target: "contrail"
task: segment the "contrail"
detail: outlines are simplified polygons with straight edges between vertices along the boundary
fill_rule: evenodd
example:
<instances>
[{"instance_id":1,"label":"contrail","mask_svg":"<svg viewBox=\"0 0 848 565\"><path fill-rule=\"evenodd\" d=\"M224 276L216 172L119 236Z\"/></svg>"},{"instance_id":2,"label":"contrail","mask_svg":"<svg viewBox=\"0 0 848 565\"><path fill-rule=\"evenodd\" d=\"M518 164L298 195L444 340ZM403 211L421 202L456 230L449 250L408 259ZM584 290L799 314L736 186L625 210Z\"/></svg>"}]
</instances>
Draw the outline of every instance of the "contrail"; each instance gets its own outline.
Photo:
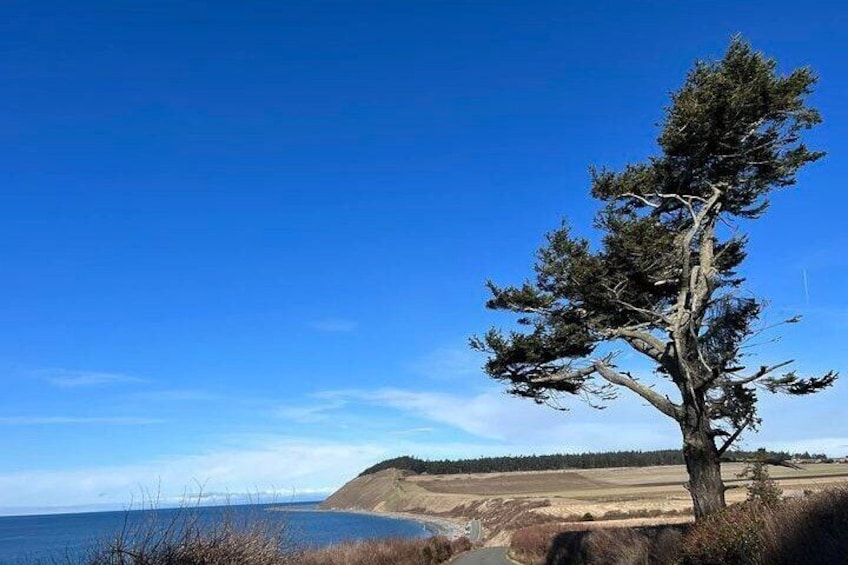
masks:
<instances>
[{"instance_id":1,"label":"contrail","mask_svg":"<svg viewBox=\"0 0 848 565\"><path fill-rule=\"evenodd\" d=\"M806 300L806 304L808 307L810 302L809 297L809 291L807 273L806 269L803 269L803 277L805 296Z\"/></svg>"}]
</instances>

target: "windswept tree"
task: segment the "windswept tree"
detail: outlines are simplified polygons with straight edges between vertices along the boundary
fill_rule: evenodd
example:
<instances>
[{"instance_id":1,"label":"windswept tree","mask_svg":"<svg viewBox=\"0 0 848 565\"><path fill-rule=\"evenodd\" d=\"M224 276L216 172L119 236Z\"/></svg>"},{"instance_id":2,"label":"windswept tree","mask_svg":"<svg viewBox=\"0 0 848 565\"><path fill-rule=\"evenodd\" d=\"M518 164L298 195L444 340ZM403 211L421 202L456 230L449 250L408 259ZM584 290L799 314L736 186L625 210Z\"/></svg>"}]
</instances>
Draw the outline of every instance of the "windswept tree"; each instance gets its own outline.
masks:
<instances>
[{"instance_id":1,"label":"windswept tree","mask_svg":"<svg viewBox=\"0 0 848 565\"><path fill-rule=\"evenodd\" d=\"M592 196L604 203L594 225L604 234L598 246L573 234L567 225L547 235L546 245L538 252L534 279L519 286L501 287L488 283L492 294L487 307L517 313L518 332L492 329L482 337L471 338L471 346L488 354L485 370L493 378L508 383L510 393L560 407L563 395L576 395L599 407L624 388L636 394L679 426L696 519L725 507L725 489L720 472L721 458L743 431L758 426L757 395L762 391L802 396L831 386L837 373L805 377L787 369L791 361L746 367L745 345L760 331L764 302L743 291L739 269L746 256L747 239L740 231L741 222L760 218L767 208L771 191L793 185L800 168L823 157L823 153L809 150L800 137L821 121L819 113L805 102L817 79L804 67L784 76L777 72L776 62L755 51L741 38L734 38L721 61L696 63L666 109L658 141L659 155L619 171L592 170ZM653 362L653 378L670 381L668 396L618 364L615 350L629 347Z\"/></svg>"}]
</instances>

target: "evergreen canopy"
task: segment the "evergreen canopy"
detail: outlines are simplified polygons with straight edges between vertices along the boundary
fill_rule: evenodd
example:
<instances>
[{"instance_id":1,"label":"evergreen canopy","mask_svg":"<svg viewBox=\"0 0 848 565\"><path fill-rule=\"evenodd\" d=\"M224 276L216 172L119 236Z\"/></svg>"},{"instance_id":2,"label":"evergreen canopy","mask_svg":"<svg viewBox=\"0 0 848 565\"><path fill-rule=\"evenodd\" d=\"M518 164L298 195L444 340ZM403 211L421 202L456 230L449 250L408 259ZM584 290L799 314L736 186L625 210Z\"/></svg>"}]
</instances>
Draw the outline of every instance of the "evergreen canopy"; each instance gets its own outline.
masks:
<instances>
[{"instance_id":1,"label":"evergreen canopy","mask_svg":"<svg viewBox=\"0 0 848 565\"><path fill-rule=\"evenodd\" d=\"M796 395L811 394L832 385L837 374L801 378L795 371L780 372L791 360L758 367L746 367L744 345L756 333L765 302L744 292L739 269L746 256L747 239L740 231L740 221L760 218L767 209L770 192L795 184L797 170L825 155L804 145L801 134L822 121L819 113L805 102L817 79L807 67L779 76L774 63L737 36L720 62L697 62L667 107L658 140L660 154L619 171L592 170L591 194L603 203L594 225L604 234L599 249L593 249L588 240L574 235L567 224L547 235L546 245L538 251L534 279L519 286L501 287L488 282L492 295L486 307L516 313L523 330L506 332L494 328L481 337L471 338L471 346L490 355L484 369L491 377L508 383L510 393L550 404L564 395L578 395L600 408L623 387L635 393L680 425L697 517L724 506L723 486L718 471L720 458L745 429L759 424L756 408L758 391ZM616 354L599 354L599 345L623 343L653 361L656 376L672 381L680 395L670 399L617 365Z\"/></svg>"}]
</instances>

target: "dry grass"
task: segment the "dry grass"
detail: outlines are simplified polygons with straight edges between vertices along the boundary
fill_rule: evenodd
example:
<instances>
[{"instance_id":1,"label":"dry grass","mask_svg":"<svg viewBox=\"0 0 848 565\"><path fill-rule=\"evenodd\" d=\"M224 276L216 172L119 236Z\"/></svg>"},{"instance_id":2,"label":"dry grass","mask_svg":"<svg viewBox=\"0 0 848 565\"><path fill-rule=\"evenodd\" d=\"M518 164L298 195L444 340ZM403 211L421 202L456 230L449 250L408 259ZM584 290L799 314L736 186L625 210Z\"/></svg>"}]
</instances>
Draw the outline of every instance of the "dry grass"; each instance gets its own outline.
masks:
<instances>
[{"instance_id":1,"label":"dry grass","mask_svg":"<svg viewBox=\"0 0 848 565\"><path fill-rule=\"evenodd\" d=\"M398 539L380 540L341 544L303 554L297 560L298 565L436 565L446 562L454 556L470 549L471 545L467 538L451 541L443 537L432 537L432 538L413 540Z\"/></svg>"},{"instance_id":2,"label":"dry grass","mask_svg":"<svg viewBox=\"0 0 848 565\"><path fill-rule=\"evenodd\" d=\"M418 479L414 481L423 488L435 492L453 494L469 494L486 496L490 495L501 496L520 494L550 493L554 490L578 490L604 488L615 485L595 479L582 472L556 471L554 472L526 472L453 476L449 479L434 478Z\"/></svg>"},{"instance_id":3,"label":"dry grass","mask_svg":"<svg viewBox=\"0 0 848 565\"><path fill-rule=\"evenodd\" d=\"M779 565L801 563L812 565L835 563L844 563L848 558L848 488L845 487L815 494L807 498L791 502L782 510L773 514L767 519L763 535L767 540L764 562Z\"/></svg>"},{"instance_id":4,"label":"dry grass","mask_svg":"<svg viewBox=\"0 0 848 565\"><path fill-rule=\"evenodd\" d=\"M65 559L65 565L393 565L437 565L470 548L472 544L465 538L451 541L444 537L435 537L409 540L395 539L345 543L321 549L307 550L294 544L284 527L276 526L259 515L236 518L237 514L226 512L214 522L204 518L198 507L184 507L180 509L162 512L151 509L142 521L131 522L128 514L122 529L113 538L106 540L81 560Z\"/></svg>"},{"instance_id":5,"label":"dry grass","mask_svg":"<svg viewBox=\"0 0 848 565\"><path fill-rule=\"evenodd\" d=\"M479 496L532 496L543 495L553 497L600 499L622 497L634 498L645 494L685 492L682 485L688 481L685 466L665 466L553 471L431 476L407 476L400 478L404 483L415 485L431 493ZM779 467L771 471L771 478L776 480L781 487L792 487L797 484L810 485L825 485L848 480L848 465L830 464L810 464L799 470ZM728 463L723 465L722 474L727 484L742 484L746 482L737 476L744 468L744 464Z\"/></svg>"},{"instance_id":6,"label":"dry grass","mask_svg":"<svg viewBox=\"0 0 848 565\"><path fill-rule=\"evenodd\" d=\"M593 528L572 524L550 524L523 529L513 534L510 550L511 556L518 561L530 565L669 565L675 563L683 533L683 526L662 526L631 528Z\"/></svg>"},{"instance_id":7,"label":"dry grass","mask_svg":"<svg viewBox=\"0 0 848 565\"><path fill-rule=\"evenodd\" d=\"M489 475L411 476L401 479L402 495L393 499L397 501L416 498L415 508L424 513L431 513L438 505L439 513L468 518L480 518L479 510L485 510L498 500L510 500L513 507L520 502L546 502L531 511L535 516L527 517L528 523L516 523L515 528L535 522L566 521L589 513L599 520L655 519L653 523L660 522L669 517L691 515L691 497L683 486L688 479L683 466L657 467L511 473ZM819 490L845 483L848 478L848 465L814 464L799 470L776 468L771 476L786 491ZM744 466L740 464L725 464L723 472L727 485L743 486L748 482L736 476ZM728 491L729 502L741 502L747 494L743 487ZM503 519L495 531L505 529ZM451 502L455 507L448 511Z\"/></svg>"},{"instance_id":8,"label":"dry grass","mask_svg":"<svg viewBox=\"0 0 848 565\"><path fill-rule=\"evenodd\" d=\"M751 502L735 505L695 525L675 525L629 528L598 528L596 523L561 523L536 526L516 531L512 538L511 553L514 558L529 565L671 565L830 565L848 563L848 487L839 487L800 499L790 499L773 505Z\"/></svg>"},{"instance_id":9,"label":"dry grass","mask_svg":"<svg viewBox=\"0 0 848 565\"><path fill-rule=\"evenodd\" d=\"M848 488L842 487L814 494L803 499L789 500L773 506L751 503L737 505L696 525L687 536L683 548L682 562L686 565L792 565L796 564L815 565L826 565L846 563L848 554Z\"/></svg>"},{"instance_id":10,"label":"dry grass","mask_svg":"<svg viewBox=\"0 0 848 565\"><path fill-rule=\"evenodd\" d=\"M523 528L515 531L511 538L509 553L512 558L522 563L530 565L543 565L551 548L552 540L560 533L568 528L570 524L558 523L549 523Z\"/></svg>"},{"instance_id":11,"label":"dry grass","mask_svg":"<svg viewBox=\"0 0 848 565\"><path fill-rule=\"evenodd\" d=\"M83 560L84 565L287 565L297 563L298 552L291 542L284 527L276 527L261 519L238 521L229 513L214 523L203 522L197 508L184 507L162 518L159 512L152 510L144 521L134 524L125 521L124 527L111 539L105 541Z\"/></svg>"}]
</instances>

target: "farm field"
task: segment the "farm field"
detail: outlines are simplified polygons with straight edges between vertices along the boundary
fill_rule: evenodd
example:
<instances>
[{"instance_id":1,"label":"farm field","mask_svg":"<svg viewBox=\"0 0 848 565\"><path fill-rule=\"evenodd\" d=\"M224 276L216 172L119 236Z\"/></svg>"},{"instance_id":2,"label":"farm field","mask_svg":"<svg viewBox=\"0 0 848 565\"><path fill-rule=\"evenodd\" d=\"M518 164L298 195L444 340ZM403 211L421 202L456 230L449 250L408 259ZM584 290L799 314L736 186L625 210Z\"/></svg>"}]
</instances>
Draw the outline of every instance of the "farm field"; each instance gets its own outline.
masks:
<instances>
[{"instance_id":1,"label":"farm field","mask_svg":"<svg viewBox=\"0 0 848 565\"><path fill-rule=\"evenodd\" d=\"M535 510L541 513L566 516L588 513L598 516L610 511L639 513L647 511L682 512L689 508L689 496L683 485L687 482L685 466L658 466L651 467L456 475L432 476L407 476L405 481L430 493L475 498L504 497L533 500L547 500L551 505ZM848 481L848 465L830 464L808 464L799 470L782 467L770 467L770 475L787 494L819 489L825 486ZM723 475L727 485L731 487L727 494L729 501L742 500L746 495L745 480L738 477L744 468L743 464L732 463L723 465Z\"/></svg>"},{"instance_id":2,"label":"farm field","mask_svg":"<svg viewBox=\"0 0 848 565\"><path fill-rule=\"evenodd\" d=\"M684 466L667 466L528 472L440 475L418 475L393 468L355 478L321 504L323 508L363 510L384 513L402 513L436 516L462 524L474 519L481 521L488 545L507 544L511 531L533 524L548 522L570 522L590 520L582 526L597 527L643 525L690 521L691 517L691 499L685 487L686 471ZM815 490L848 483L848 464L809 464L798 470L774 466L768 470L786 495L801 495L806 490ZM728 486L727 499L730 503L744 500L747 495L746 481L738 477L744 464L723 464L723 475Z\"/></svg>"},{"instance_id":3,"label":"farm field","mask_svg":"<svg viewBox=\"0 0 848 565\"><path fill-rule=\"evenodd\" d=\"M572 495L576 492L593 492L626 489L632 490L671 487L679 487L686 482L686 469L681 465L647 467L627 467L600 469L448 475L426 475L410 476L405 479L432 492L477 495ZM815 484L843 480L848 480L848 465L817 463L803 466L802 470L779 467L769 467L770 476L782 485L791 485L799 482ZM725 463L723 467L723 476L727 484L744 483L738 476L745 466L740 463Z\"/></svg>"}]
</instances>

